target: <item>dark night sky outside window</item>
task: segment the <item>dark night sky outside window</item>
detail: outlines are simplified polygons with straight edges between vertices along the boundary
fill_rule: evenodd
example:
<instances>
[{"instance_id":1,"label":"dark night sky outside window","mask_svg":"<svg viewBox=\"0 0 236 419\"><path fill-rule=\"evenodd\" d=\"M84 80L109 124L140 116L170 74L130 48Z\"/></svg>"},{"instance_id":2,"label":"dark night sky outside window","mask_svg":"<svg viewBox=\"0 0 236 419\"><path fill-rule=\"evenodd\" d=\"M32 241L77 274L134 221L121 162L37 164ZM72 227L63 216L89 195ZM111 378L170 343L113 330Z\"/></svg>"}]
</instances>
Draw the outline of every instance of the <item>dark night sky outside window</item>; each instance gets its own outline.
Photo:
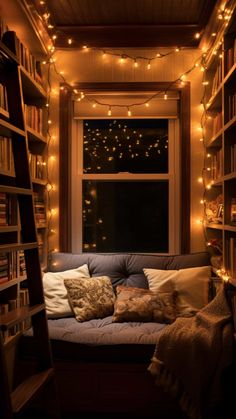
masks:
<instances>
[{"instance_id":1,"label":"dark night sky outside window","mask_svg":"<svg viewBox=\"0 0 236 419\"><path fill-rule=\"evenodd\" d=\"M142 119L112 120L84 120L84 173L116 173L120 172L141 173L168 173L168 119Z\"/></svg>"},{"instance_id":2,"label":"dark night sky outside window","mask_svg":"<svg viewBox=\"0 0 236 419\"><path fill-rule=\"evenodd\" d=\"M168 179L114 179L114 174L123 172L135 174L168 174L168 119L134 119L102 120L83 120L83 174L94 174L91 180L84 179L82 183L83 187L83 252L151 252L168 253L169 249L169 183ZM113 179L96 179L97 174L113 174Z\"/></svg>"}]
</instances>

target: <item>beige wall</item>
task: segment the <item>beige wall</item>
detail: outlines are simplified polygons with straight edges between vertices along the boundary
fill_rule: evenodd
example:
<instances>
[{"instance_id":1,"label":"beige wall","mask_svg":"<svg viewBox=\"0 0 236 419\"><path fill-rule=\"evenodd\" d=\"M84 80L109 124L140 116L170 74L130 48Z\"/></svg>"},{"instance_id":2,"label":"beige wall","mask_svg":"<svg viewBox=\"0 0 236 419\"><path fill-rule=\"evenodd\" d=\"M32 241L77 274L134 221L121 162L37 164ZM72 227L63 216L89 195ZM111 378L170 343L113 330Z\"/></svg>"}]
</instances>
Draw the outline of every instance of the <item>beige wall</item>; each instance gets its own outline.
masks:
<instances>
[{"instance_id":1,"label":"beige wall","mask_svg":"<svg viewBox=\"0 0 236 419\"><path fill-rule=\"evenodd\" d=\"M51 201L52 207L58 210L58 107L59 83L63 80L57 73L63 72L63 76L68 83L72 85L78 82L144 82L173 81L177 79L184 73L193 67L195 61L201 54L201 50L186 50L173 53L161 59L157 59L152 62L151 70L147 70L145 63L140 61L139 68L134 68L133 63L129 59L125 64L120 64L118 58L113 56L108 55L103 59L102 52L97 50L79 51L73 49L69 51L58 50L54 53L56 72L52 68L51 77L51 118L52 122L51 127L51 133L53 137L49 150L50 154L54 155L57 160L49 159L50 179L54 185L54 189L51 194ZM203 235L202 225L195 222L201 218L203 209L200 203L203 192L202 186L198 181L202 169L203 161L203 149L201 141L200 143L201 133L199 130L201 114L202 111L200 105L202 94L202 73L196 68L186 76L186 80L191 81L191 198L191 251L196 251L203 250L205 246ZM58 248L58 211L52 217L52 229L56 231L51 236L51 248ZM120 53L125 52L133 56L138 56L138 55L150 57L154 56L157 51L149 50L119 50ZM104 108L104 116L107 116L107 108ZM159 50L158 51L165 52L170 50Z\"/></svg>"}]
</instances>

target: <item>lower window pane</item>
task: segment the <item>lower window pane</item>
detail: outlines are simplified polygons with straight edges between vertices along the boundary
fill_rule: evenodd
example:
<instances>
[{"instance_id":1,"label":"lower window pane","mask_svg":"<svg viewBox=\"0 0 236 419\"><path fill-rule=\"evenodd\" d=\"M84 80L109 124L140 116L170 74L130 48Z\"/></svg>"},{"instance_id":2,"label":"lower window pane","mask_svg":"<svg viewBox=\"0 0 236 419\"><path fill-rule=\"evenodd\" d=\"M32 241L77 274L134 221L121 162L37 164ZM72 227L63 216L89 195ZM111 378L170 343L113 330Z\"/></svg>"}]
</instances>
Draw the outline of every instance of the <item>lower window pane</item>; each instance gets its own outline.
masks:
<instances>
[{"instance_id":1,"label":"lower window pane","mask_svg":"<svg viewBox=\"0 0 236 419\"><path fill-rule=\"evenodd\" d=\"M150 252L167 253L169 248L168 241L168 181L86 181L83 181L83 252Z\"/></svg>"}]
</instances>

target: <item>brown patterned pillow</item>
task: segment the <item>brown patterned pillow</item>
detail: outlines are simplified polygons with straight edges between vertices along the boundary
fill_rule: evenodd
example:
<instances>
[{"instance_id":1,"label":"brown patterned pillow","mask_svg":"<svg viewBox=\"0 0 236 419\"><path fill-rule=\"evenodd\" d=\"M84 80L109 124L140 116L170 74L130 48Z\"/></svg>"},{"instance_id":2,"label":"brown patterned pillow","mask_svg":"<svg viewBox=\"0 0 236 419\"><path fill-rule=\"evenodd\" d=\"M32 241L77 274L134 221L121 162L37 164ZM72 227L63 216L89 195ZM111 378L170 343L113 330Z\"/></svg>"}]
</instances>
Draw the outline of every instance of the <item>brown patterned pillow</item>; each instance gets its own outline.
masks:
<instances>
[{"instance_id":1,"label":"brown patterned pillow","mask_svg":"<svg viewBox=\"0 0 236 419\"><path fill-rule=\"evenodd\" d=\"M128 287L119 284L116 289L117 293L117 296L114 307L114 311L112 319L115 322L131 321L146 322L172 323L176 319L175 300L175 292L168 293L166 292L153 292L147 289Z\"/></svg>"},{"instance_id":2,"label":"brown patterned pillow","mask_svg":"<svg viewBox=\"0 0 236 419\"><path fill-rule=\"evenodd\" d=\"M112 314L114 310L114 306L115 296L110 278L106 276L101 276L101 277L66 279L64 280L64 284L67 290L69 302L74 313L77 321L81 322L90 320L94 318L103 318Z\"/></svg>"}]
</instances>

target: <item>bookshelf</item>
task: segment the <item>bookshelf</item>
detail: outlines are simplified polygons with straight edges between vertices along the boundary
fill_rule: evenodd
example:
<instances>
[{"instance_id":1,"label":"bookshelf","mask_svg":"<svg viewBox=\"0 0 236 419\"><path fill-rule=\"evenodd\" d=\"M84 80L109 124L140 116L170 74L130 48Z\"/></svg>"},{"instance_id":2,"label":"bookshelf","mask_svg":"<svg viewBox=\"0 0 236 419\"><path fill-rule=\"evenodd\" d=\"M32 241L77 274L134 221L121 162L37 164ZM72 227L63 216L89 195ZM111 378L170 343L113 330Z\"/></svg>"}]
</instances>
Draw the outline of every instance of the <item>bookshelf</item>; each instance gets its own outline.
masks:
<instances>
[{"instance_id":1,"label":"bookshelf","mask_svg":"<svg viewBox=\"0 0 236 419\"><path fill-rule=\"evenodd\" d=\"M204 98L204 103L206 111L205 134L205 172L204 176L205 188L205 226L206 236L209 247L212 251L212 262L216 272L221 278L225 279L229 278L232 283L236 285L236 13L234 12L226 32L223 37L223 42L216 54L211 54L206 63L206 72L205 79L207 80Z\"/></svg>"},{"instance_id":2,"label":"bookshelf","mask_svg":"<svg viewBox=\"0 0 236 419\"><path fill-rule=\"evenodd\" d=\"M47 143L44 128L44 106L46 102L46 95L38 65L29 51L22 47L15 33L11 31L4 33L0 42L0 73L1 93L6 96L7 101L2 101L3 108L0 112L0 145L3 156L0 161L0 389L1 393L0 408L0 417L6 419L20 417L26 413L29 406L34 406L35 401L40 394L44 394L41 402L45 408L44 412L54 419L59 419L60 415L57 400L53 367L42 284L41 263L44 257L45 248L44 243L47 226L46 211L44 168L44 153ZM25 377L19 377L17 373L18 361L17 350L21 335L31 326L36 345L39 349L36 364L27 371Z\"/></svg>"},{"instance_id":3,"label":"bookshelf","mask_svg":"<svg viewBox=\"0 0 236 419\"><path fill-rule=\"evenodd\" d=\"M24 106L24 116L28 145L30 174L35 197L34 205L37 231L38 235L38 241L40 245L40 261L42 266L46 265L47 253L47 195L46 191L47 177L47 107L47 94L39 63L25 46L21 42L13 31L6 31L2 37L2 41L10 50L14 52L19 62L20 76L22 85ZM9 177L14 177L14 166L12 156L11 137L0 137L0 148L4 151L0 160L0 174L4 174ZM5 120L8 121L8 104L7 104L5 87L2 84L2 98L5 114Z\"/></svg>"}]
</instances>

